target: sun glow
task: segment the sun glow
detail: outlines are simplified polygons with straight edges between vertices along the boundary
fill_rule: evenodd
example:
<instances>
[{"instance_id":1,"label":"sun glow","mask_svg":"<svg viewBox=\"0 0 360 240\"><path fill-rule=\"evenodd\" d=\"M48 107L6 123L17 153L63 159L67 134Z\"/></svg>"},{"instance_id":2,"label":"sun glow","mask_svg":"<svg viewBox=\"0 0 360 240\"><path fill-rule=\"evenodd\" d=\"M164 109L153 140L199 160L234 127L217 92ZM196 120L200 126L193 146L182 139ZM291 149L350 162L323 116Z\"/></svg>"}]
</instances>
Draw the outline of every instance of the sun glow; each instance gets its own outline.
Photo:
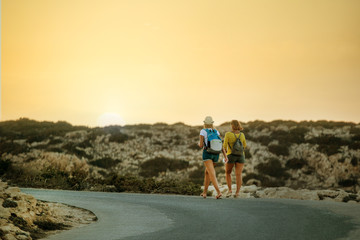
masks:
<instances>
[{"instance_id":1,"label":"sun glow","mask_svg":"<svg viewBox=\"0 0 360 240\"><path fill-rule=\"evenodd\" d=\"M99 117L97 122L100 127L103 127L113 125L125 125L125 121L124 120L118 113L112 112L107 112L99 116Z\"/></svg>"}]
</instances>

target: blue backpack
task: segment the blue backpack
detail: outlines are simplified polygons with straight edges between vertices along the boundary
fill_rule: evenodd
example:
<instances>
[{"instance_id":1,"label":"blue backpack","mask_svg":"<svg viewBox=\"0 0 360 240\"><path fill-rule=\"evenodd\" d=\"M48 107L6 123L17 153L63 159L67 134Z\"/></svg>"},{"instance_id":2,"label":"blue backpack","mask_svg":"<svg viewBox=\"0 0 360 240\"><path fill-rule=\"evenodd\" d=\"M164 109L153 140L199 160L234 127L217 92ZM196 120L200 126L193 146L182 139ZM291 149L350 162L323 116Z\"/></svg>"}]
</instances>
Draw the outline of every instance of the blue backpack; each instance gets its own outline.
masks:
<instances>
[{"instance_id":1,"label":"blue backpack","mask_svg":"<svg viewBox=\"0 0 360 240\"><path fill-rule=\"evenodd\" d=\"M207 133L207 138L208 142L209 143L205 144L207 152L214 154L217 154L221 153L222 149L222 141L217 133L217 130L211 129L204 129Z\"/></svg>"}]
</instances>

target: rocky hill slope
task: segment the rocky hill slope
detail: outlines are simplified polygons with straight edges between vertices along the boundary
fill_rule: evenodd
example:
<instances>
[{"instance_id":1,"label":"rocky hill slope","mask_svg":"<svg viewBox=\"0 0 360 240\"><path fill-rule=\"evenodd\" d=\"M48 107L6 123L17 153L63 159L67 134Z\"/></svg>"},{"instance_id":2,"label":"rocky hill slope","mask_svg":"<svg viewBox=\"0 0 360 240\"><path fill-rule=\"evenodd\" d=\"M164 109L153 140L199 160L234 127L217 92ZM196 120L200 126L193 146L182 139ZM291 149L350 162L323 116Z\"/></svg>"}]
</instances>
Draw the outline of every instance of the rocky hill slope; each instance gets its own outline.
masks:
<instances>
[{"instance_id":1,"label":"rocky hill slope","mask_svg":"<svg viewBox=\"0 0 360 240\"><path fill-rule=\"evenodd\" d=\"M188 126L181 123L170 125L161 123L150 125L145 124L96 128L73 126L65 122L38 122L27 119L21 119L16 121L0 122L0 176L12 182L25 186L29 183L36 186L59 188L86 189L99 189L91 179L106 179L115 174L137 176L141 178L184 180L202 184L204 167L201 158L201 151L197 146L201 126ZM322 121L312 122L277 121L269 122L255 121L242 124L247 141L246 160L243 177L245 185L254 184L263 187L289 187L295 189L341 189L355 193L360 192L360 173L359 169L360 149L360 124ZM216 169L219 181L225 183L224 165L219 163ZM216 127L223 135L231 129L229 122Z\"/></svg>"}]
</instances>

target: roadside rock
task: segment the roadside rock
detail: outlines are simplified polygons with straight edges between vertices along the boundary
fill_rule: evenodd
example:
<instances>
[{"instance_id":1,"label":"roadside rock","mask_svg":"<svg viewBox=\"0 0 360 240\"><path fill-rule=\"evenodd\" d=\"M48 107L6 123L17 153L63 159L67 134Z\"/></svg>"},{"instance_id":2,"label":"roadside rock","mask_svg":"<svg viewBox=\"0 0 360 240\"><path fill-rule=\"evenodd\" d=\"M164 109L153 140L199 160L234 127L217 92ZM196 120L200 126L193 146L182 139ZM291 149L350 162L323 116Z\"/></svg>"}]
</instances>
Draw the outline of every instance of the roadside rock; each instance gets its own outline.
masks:
<instances>
[{"instance_id":1,"label":"roadside rock","mask_svg":"<svg viewBox=\"0 0 360 240\"><path fill-rule=\"evenodd\" d=\"M32 196L21 192L19 188L15 187L8 187L8 185L0 180L0 229L1 239L12 240L25 240L42 238L49 234L56 232L55 230L64 230L69 228L91 223L96 220L96 216L92 213L88 211L57 203L51 203L38 201ZM53 231L49 231L49 229L53 229Z\"/></svg>"},{"instance_id":2,"label":"roadside rock","mask_svg":"<svg viewBox=\"0 0 360 240\"><path fill-rule=\"evenodd\" d=\"M286 187L266 188L262 188L255 185L251 185L249 186L242 186L240 190L239 198L284 198L288 199L311 200L318 200L331 201L353 203L360 203L360 194L354 194L346 192L340 189L338 190L310 190L306 189L296 190ZM221 185L219 186L221 193L226 194L228 190L227 186ZM211 185L208 190L210 191L212 196L215 197L216 193L215 188ZM235 195L236 188L236 184L232 185L232 191Z\"/></svg>"}]
</instances>

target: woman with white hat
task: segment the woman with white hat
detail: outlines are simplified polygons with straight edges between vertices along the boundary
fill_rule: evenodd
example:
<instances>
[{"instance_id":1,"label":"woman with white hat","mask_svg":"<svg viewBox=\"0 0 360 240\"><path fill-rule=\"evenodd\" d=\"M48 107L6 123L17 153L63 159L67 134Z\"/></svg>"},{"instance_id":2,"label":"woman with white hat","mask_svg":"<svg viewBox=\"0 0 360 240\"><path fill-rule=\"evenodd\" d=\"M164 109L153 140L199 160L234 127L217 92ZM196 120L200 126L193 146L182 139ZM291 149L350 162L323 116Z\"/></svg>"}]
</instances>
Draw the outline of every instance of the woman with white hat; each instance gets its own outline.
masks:
<instances>
[{"instance_id":1,"label":"woman with white hat","mask_svg":"<svg viewBox=\"0 0 360 240\"><path fill-rule=\"evenodd\" d=\"M202 156L204 164L206 168L205 170L204 183L204 189L201 195L202 197L206 198L209 184L212 182L217 192L216 199L220 199L222 195L220 191L216 177L215 169L214 167L219 158L219 152L223 153L225 157L225 162L227 162L227 157L222 145L220 138L220 133L215 129L213 125L214 122L211 116L207 116L204 121L204 128L200 132L199 148L203 148L203 152ZM218 151L214 151L209 147L210 143L209 139L210 135L216 135L221 145Z\"/></svg>"}]
</instances>

